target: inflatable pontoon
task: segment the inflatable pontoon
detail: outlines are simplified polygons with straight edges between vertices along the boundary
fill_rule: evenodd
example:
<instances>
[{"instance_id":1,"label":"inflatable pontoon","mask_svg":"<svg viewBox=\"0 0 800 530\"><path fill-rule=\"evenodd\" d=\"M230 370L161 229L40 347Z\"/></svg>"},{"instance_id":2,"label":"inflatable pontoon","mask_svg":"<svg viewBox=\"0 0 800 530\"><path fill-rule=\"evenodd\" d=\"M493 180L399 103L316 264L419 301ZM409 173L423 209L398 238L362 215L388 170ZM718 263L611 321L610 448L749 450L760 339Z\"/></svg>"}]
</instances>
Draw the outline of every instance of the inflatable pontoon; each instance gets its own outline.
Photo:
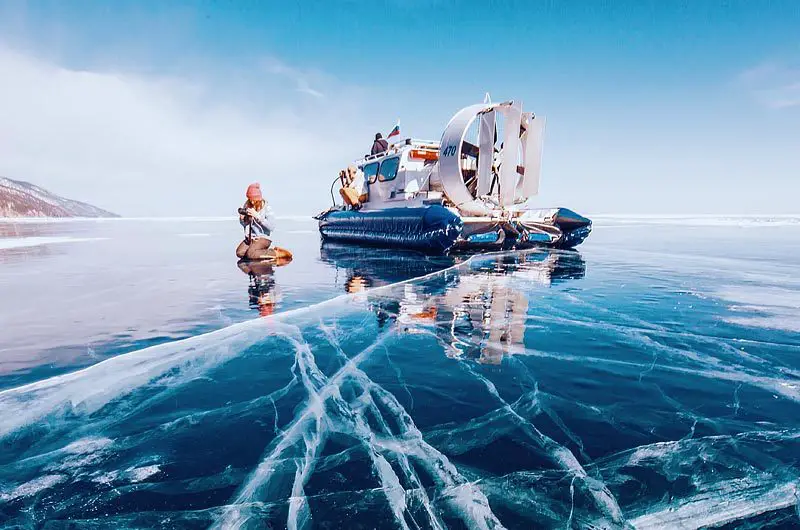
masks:
<instances>
[{"instance_id":1,"label":"inflatable pontoon","mask_svg":"<svg viewBox=\"0 0 800 530\"><path fill-rule=\"evenodd\" d=\"M437 253L470 249L528 248L539 245L560 248L573 248L582 242L591 232L591 220L565 208L534 209L528 206L529 199L537 195L539 187L544 119L523 111L519 102L491 103L487 102L464 108L451 119L439 142L406 138L389 145L387 151L365 157L341 172L337 181L344 204L336 205L316 216L324 240L358 244L399 247Z\"/></svg>"}]
</instances>

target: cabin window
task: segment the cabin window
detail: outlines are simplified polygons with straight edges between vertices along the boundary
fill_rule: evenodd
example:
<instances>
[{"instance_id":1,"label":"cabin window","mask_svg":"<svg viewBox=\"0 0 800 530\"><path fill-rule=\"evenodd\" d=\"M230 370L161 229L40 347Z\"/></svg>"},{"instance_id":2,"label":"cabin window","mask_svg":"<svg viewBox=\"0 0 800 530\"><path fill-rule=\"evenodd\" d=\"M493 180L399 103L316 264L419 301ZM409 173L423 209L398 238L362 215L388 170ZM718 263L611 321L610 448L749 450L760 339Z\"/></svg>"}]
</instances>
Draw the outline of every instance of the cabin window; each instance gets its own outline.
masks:
<instances>
[{"instance_id":1,"label":"cabin window","mask_svg":"<svg viewBox=\"0 0 800 530\"><path fill-rule=\"evenodd\" d=\"M363 168L364 177L366 181L370 184L374 184L376 181L378 172L379 164L378 162L374 162L366 165Z\"/></svg>"},{"instance_id":2,"label":"cabin window","mask_svg":"<svg viewBox=\"0 0 800 530\"><path fill-rule=\"evenodd\" d=\"M378 180L382 182L390 181L394 180L397 176L398 169L400 160L399 157L391 157L383 160L380 165L380 170L378 176Z\"/></svg>"}]
</instances>

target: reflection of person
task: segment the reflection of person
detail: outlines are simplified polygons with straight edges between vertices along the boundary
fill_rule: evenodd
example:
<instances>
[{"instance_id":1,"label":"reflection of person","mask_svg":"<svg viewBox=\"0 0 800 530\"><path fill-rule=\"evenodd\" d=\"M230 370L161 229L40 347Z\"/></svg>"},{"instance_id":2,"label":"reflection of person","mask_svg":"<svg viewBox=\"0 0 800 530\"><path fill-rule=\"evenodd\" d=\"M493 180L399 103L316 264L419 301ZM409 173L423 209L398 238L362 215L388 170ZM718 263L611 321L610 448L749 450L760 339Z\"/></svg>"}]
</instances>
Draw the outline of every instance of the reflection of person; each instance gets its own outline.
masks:
<instances>
[{"instance_id":1,"label":"reflection of person","mask_svg":"<svg viewBox=\"0 0 800 530\"><path fill-rule=\"evenodd\" d=\"M236 250L237 257L253 260L272 258L267 252L272 242L269 236L274 229L274 219L271 208L263 197L259 184L255 183L248 186L246 194L247 199L240 212L239 220L245 231L245 237Z\"/></svg>"},{"instance_id":2,"label":"reflection of person","mask_svg":"<svg viewBox=\"0 0 800 530\"><path fill-rule=\"evenodd\" d=\"M258 309L260 316L266 316L273 314L276 306L277 300L275 289L274 272L273 265L262 262L240 262L239 267L242 271L249 275L250 281L248 286L249 304L251 308Z\"/></svg>"}]
</instances>

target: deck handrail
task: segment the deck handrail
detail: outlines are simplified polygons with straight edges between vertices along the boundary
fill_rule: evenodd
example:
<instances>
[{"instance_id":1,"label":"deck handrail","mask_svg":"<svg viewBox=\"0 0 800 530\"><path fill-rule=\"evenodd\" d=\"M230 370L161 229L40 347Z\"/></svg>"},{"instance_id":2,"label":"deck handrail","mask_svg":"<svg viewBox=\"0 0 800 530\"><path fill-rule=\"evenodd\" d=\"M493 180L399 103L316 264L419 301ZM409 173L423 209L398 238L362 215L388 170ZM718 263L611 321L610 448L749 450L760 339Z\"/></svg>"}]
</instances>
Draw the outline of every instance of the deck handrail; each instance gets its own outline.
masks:
<instances>
[{"instance_id":1,"label":"deck handrail","mask_svg":"<svg viewBox=\"0 0 800 530\"><path fill-rule=\"evenodd\" d=\"M382 158L396 154L404 147L412 147L435 149L439 149L441 143L437 141L418 140L416 139L407 138L405 139L394 143L389 146L388 150L380 153L366 155L362 158L355 161L355 166L360 167L371 162L376 161Z\"/></svg>"}]
</instances>

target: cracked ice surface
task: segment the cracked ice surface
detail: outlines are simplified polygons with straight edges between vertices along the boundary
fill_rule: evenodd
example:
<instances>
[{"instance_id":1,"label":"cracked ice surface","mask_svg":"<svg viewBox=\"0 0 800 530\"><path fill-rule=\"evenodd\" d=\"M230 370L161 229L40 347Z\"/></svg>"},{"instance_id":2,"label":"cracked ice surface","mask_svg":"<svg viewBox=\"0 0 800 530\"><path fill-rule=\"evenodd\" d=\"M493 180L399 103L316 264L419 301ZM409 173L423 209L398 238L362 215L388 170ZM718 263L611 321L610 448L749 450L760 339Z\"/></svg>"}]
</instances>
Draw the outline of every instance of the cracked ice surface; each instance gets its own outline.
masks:
<instances>
[{"instance_id":1,"label":"cracked ice surface","mask_svg":"<svg viewBox=\"0 0 800 530\"><path fill-rule=\"evenodd\" d=\"M625 256L625 267L641 258L636 274L621 275L622 267L609 258L590 276L581 254L557 251L533 251L475 257L424 277L384 286L200 336L115 357L83 370L0 392L0 521L25 528L70 519L70 527L271 528L693 528L737 524L755 528L799 526L800 419L800 340L791 328L757 327L733 314L737 282L747 282L751 293L753 277L742 279L740 266L713 262L714 277L700 273L712 266L700 260ZM352 276L371 276L376 286L388 267L410 265L383 261L379 266L341 267ZM783 292L779 307L792 309L791 297ZM773 280L781 273L768 263Z\"/></svg>"}]
</instances>

